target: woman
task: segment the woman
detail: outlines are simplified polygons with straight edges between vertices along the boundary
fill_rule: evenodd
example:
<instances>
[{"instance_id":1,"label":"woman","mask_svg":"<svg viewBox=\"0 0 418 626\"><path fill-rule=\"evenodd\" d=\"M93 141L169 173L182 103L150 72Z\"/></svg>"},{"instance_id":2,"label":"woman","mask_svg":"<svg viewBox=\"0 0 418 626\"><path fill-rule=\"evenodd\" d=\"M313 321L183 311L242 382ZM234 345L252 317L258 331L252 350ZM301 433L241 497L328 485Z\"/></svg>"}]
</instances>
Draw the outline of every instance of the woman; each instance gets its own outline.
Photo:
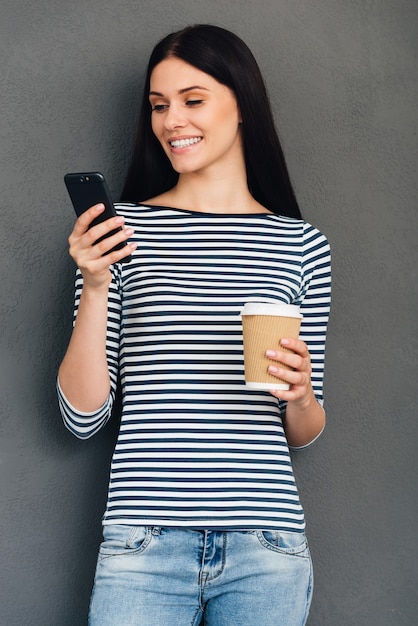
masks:
<instances>
[{"instance_id":1,"label":"woman","mask_svg":"<svg viewBox=\"0 0 418 626\"><path fill-rule=\"evenodd\" d=\"M234 34L215 26L199 25L169 35L156 45L149 62L135 148L117 217L88 230L89 223L104 207L96 205L79 218L70 237L70 252L77 265L76 320L68 349L59 371L58 395L65 423L76 436L86 439L101 429L109 418L119 375L122 383L123 405L120 431L112 461L108 500L89 617L91 625L183 626L200 624L204 613L207 626L302 625L307 619L312 591L312 571L303 513L292 471L288 447L303 448L318 437L325 425L322 397L324 348L330 298L330 263L328 242L317 229L303 221L292 189L260 71L248 47ZM281 342L293 352L283 352L275 345L268 352L271 373L291 383L288 391L263 392L246 389L244 380L240 310L246 301L299 304L303 317L300 338ZM121 241L128 241L128 248L102 255ZM120 232L96 244L97 239L122 224ZM118 263L127 252L134 256L130 263ZM293 369L281 369L280 362Z\"/></svg>"}]
</instances>

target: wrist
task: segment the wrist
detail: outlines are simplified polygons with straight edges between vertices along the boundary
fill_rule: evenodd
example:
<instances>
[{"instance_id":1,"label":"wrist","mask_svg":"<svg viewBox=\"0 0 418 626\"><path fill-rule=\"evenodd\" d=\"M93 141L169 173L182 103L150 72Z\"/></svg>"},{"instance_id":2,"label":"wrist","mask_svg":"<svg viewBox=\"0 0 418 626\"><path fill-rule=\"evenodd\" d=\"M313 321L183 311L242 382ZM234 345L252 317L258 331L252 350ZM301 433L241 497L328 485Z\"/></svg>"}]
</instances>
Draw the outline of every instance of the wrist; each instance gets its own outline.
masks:
<instances>
[{"instance_id":1,"label":"wrist","mask_svg":"<svg viewBox=\"0 0 418 626\"><path fill-rule=\"evenodd\" d=\"M103 278L94 277L94 280L91 280L90 277L83 275L83 283L82 292L87 295L94 297L100 296L105 294L107 295L112 280L112 276L110 270L106 274Z\"/></svg>"},{"instance_id":2,"label":"wrist","mask_svg":"<svg viewBox=\"0 0 418 626\"><path fill-rule=\"evenodd\" d=\"M318 404L318 402L313 391L312 386L308 393L300 398L293 400L289 400L287 404L295 407L298 411L302 413L310 411Z\"/></svg>"},{"instance_id":3,"label":"wrist","mask_svg":"<svg viewBox=\"0 0 418 626\"><path fill-rule=\"evenodd\" d=\"M315 440L324 429L326 421L325 411L314 395L309 401L303 404L303 408L299 405L297 401L288 401L285 413L282 417L284 427L289 445L294 448L303 447Z\"/></svg>"}]
</instances>

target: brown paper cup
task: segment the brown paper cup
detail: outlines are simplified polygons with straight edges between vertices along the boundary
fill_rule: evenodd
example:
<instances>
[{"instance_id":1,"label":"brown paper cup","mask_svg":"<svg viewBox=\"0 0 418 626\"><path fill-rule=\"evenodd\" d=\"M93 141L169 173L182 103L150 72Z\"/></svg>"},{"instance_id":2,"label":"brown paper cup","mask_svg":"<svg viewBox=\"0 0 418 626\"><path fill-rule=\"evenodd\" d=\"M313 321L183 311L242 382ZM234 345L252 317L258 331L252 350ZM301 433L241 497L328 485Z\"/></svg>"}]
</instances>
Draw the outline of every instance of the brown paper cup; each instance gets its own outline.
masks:
<instances>
[{"instance_id":1,"label":"brown paper cup","mask_svg":"<svg viewBox=\"0 0 418 626\"><path fill-rule=\"evenodd\" d=\"M251 302L246 304L242 312L245 376L246 386L253 389L269 390L274 389L285 390L289 389L289 384L268 373L268 368L271 363L287 369L291 368L266 357L266 350L280 348L281 351L291 351L279 345L283 337L298 338L302 316L298 306L282 304L275 305L266 303Z\"/></svg>"}]
</instances>

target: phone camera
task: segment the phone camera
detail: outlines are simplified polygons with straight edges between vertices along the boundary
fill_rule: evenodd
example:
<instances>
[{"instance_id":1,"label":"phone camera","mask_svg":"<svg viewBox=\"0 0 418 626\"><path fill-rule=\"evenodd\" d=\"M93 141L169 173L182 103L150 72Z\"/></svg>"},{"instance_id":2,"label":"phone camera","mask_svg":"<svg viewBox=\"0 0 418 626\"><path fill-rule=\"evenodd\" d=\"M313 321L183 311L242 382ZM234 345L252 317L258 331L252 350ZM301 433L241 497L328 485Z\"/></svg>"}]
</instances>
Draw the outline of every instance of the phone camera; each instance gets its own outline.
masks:
<instances>
[{"instance_id":1,"label":"phone camera","mask_svg":"<svg viewBox=\"0 0 418 626\"><path fill-rule=\"evenodd\" d=\"M80 182L84 182L84 177L80 177Z\"/></svg>"}]
</instances>

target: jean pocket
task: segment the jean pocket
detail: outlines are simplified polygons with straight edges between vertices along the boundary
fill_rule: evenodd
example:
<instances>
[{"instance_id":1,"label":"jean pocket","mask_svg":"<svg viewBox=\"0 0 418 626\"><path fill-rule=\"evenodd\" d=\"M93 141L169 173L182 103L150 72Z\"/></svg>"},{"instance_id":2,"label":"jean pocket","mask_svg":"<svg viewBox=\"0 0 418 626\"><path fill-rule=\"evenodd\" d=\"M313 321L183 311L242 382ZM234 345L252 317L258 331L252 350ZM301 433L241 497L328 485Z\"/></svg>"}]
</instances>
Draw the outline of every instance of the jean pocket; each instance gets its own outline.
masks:
<instances>
[{"instance_id":1,"label":"jean pocket","mask_svg":"<svg viewBox=\"0 0 418 626\"><path fill-rule=\"evenodd\" d=\"M152 536L151 527L120 525L105 525L103 528L103 541L100 546L99 551L99 560L105 558L116 556L120 556L138 554L144 551L151 541Z\"/></svg>"},{"instance_id":2,"label":"jean pocket","mask_svg":"<svg viewBox=\"0 0 418 626\"><path fill-rule=\"evenodd\" d=\"M258 530L256 534L262 546L270 550L283 554L309 558L310 554L307 540L304 533Z\"/></svg>"}]
</instances>

